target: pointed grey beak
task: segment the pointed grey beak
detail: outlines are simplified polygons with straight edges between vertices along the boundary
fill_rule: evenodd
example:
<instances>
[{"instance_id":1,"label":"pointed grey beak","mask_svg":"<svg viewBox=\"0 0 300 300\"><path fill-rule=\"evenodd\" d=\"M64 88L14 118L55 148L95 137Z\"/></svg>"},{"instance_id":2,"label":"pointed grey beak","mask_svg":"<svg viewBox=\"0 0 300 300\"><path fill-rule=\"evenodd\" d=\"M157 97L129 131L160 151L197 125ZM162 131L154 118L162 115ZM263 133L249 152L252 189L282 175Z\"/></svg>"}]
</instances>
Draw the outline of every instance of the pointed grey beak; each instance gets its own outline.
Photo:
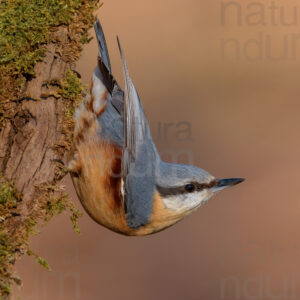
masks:
<instances>
[{"instance_id":1,"label":"pointed grey beak","mask_svg":"<svg viewBox=\"0 0 300 300\"><path fill-rule=\"evenodd\" d=\"M212 191L215 192L222 190L226 188L231 187L240 183L244 181L246 179L240 178L230 178L228 179L217 179L217 185L212 188Z\"/></svg>"}]
</instances>

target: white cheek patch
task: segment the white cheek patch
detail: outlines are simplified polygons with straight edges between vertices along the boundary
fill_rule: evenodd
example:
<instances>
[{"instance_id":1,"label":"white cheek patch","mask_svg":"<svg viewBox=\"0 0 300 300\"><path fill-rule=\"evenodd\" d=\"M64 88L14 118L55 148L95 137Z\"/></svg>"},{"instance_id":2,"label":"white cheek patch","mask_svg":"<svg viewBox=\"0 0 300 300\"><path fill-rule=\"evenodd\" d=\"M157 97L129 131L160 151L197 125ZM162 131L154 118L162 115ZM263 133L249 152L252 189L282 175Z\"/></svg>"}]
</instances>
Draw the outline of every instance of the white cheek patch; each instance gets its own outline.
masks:
<instances>
[{"instance_id":1,"label":"white cheek patch","mask_svg":"<svg viewBox=\"0 0 300 300\"><path fill-rule=\"evenodd\" d=\"M178 211L183 211L192 210L199 207L200 206L204 203L211 197L211 193L209 193L209 190L205 189L199 192L188 193L171 196L163 198L163 201L166 207L167 208L171 210Z\"/></svg>"}]
</instances>

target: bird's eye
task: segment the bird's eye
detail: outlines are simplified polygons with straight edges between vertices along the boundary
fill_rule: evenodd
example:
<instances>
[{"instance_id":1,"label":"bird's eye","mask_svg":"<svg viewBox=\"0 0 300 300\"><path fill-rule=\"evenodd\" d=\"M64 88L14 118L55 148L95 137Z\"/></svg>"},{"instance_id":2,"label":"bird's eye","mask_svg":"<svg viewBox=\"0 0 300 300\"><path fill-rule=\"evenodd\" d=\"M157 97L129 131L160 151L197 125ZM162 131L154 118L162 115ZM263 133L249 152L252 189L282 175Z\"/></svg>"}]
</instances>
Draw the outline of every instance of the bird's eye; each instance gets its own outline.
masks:
<instances>
[{"instance_id":1,"label":"bird's eye","mask_svg":"<svg viewBox=\"0 0 300 300\"><path fill-rule=\"evenodd\" d=\"M190 193L194 192L196 188L194 184L188 184L186 185L185 186L185 190Z\"/></svg>"}]
</instances>

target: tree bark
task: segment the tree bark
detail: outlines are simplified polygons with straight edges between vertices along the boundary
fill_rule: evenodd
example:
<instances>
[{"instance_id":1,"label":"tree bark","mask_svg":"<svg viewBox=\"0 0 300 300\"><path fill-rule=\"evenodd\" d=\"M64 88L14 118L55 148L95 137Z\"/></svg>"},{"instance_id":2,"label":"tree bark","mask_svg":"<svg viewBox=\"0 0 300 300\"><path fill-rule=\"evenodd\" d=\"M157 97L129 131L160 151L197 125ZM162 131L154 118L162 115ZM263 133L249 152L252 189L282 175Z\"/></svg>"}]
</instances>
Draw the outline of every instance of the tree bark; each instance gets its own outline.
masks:
<instances>
[{"instance_id":1,"label":"tree bark","mask_svg":"<svg viewBox=\"0 0 300 300\"><path fill-rule=\"evenodd\" d=\"M48 268L48 263L29 249L29 238L40 222L47 222L53 217L66 209L70 210L74 230L78 231L76 220L80 214L73 204L67 198L59 183L67 172L62 162L71 146L74 126L73 113L76 106L83 98L83 88L78 75L73 69L75 61L79 59L83 44L90 42L88 31L94 21L93 12L100 7L99 0L78 0L45 1L44 7L36 0L23 0L16 2L0 1L1 10L0 19L1 36L0 41L0 300L11 299L11 284L21 282L14 274L14 265L16 260L26 253L35 257L38 263ZM42 56L45 49L45 57Z\"/></svg>"},{"instance_id":2,"label":"tree bark","mask_svg":"<svg viewBox=\"0 0 300 300\"><path fill-rule=\"evenodd\" d=\"M66 123L71 122L72 116L67 120L66 112L70 105L60 93L62 83L72 63L67 61L61 52L61 43L51 43L46 46L46 54L44 60L36 64L35 69L36 77L27 81L18 98L8 101L9 111L9 117L4 120L0 129L0 175L8 182L13 183L13 187L21 196L16 206L11 207L11 211L6 215L1 217L0 224L4 229L5 235L10 241L9 247L12 252L8 257L7 265L3 267L5 274L1 274L0 287L6 287L5 293L0 288L0 299L10 299L10 286L14 282L13 267L16 259L28 251L28 238L31 230L41 219L45 221L52 200L59 202L59 195L63 196L58 184L64 175L58 167L58 162L62 161L70 145L72 133L72 124L67 124L68 129L66 132ZM60 41L68 40L68 29L63 27L58 29L56 34Z\"/></svg>"},{"instance_id":3,"label":"tree bark","mask_svg":"<svg viewBox=\"0 0 300 300\"><path fill-rule=\"evenodd\" d=\"M37 77L29 81L23 93L23 97L15 100L16 104L16 109L14 117L10 120L6 120L0 135L0 172L4 175L7 180L13 181L16 188L23 196L22 200L23 212L26 214L27 207L31 207L28 201L34 201L35 191L35 186L50 181L54 181L55 171L55 166L54 159L63 159L63 154L54 150L54 145L58 145L62 137L62 131L59 122L59 117L62 113L63 104L61 99L55 97L53 86L47 88L45 82L62 79L68 66L61 58L56 51L55 45L51 44L47 48L46 56L44 61L37 64L35 68Z\"/></svg>"}]
</instances>

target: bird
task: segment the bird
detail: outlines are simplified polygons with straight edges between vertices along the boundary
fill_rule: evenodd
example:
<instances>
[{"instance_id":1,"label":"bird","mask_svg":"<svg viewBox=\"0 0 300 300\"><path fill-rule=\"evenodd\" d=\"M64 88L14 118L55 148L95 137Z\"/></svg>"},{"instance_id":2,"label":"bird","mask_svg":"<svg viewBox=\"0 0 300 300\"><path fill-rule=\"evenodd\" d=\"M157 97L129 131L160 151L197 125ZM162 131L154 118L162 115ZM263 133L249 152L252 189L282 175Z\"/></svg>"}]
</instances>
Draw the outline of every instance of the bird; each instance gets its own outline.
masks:
<instances>
[{"instance_id":1,"label":"bird","mask_svg":"<svg viewBox=\"0 0 300 300\"><path fill-rule=\"evenodd\" d=\"M117 41L123 65L124 83L124 91L119 85L112 73L109 54L102 26L97 17L94 28L98 45L97 65L94 69L89 92L80 106L76 110L74 115L75 125L72 149L68 165L76 192L84 208L91 218L101 225L115 232L129 236L143 236L159 232L175 224L196 210L206 202L219 191L243 182L244 178L217 179L204 170L194 166L164 162L161 158L152 138L149 126L138 93L130 76L124 54L118 36Z\"/></svg>"}]
</instances>

